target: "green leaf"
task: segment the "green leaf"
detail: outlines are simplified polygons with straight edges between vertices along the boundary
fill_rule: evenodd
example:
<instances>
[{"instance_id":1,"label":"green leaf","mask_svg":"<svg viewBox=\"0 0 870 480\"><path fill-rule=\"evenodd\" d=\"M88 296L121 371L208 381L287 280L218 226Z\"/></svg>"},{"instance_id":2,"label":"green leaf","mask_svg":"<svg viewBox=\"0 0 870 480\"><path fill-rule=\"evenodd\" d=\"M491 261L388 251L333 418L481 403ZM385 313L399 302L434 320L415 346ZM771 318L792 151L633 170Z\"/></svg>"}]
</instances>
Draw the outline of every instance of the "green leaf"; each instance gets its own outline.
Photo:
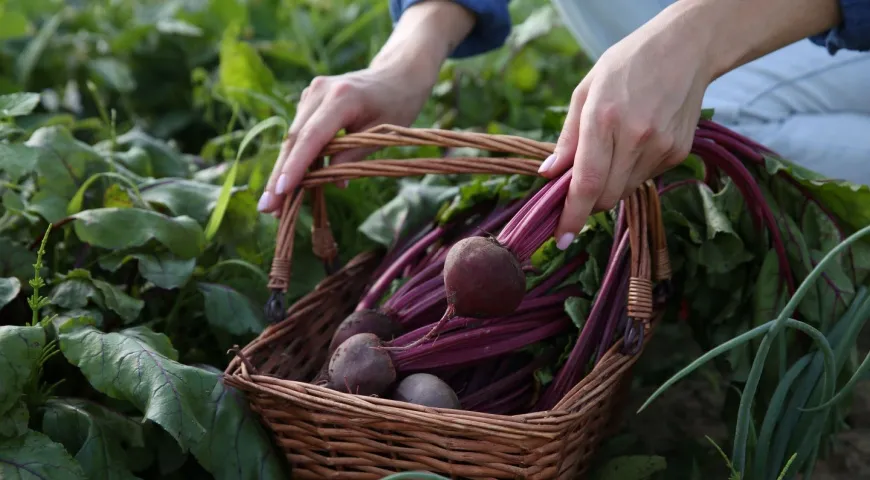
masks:
<instances>
[{"instance_id":1,"label":"green leaf","mask_svg":"<svg viewBox=\"0 0 870 480\"><path fill-rule=\"evenodd\" d=\"M536 64L536 57L532 50L523 50L520 54L513 57L505 70L505 81L509 84L521 91L526 92L532 91L538 87L540 80L540 70Z\"/></svg>"},{"instance_id":2,"label":"green leaf","mask_svg":"<svg viewBox=\"0 0 870 480\"><path fill-rule=\"evenodd\" d=\"M21 215L26 207L23 200L20 195L13 190L6 190L0 198L0 205L2 205L6 211Z\"/></svg>"},{"instance_id":3,"label":"green leaf","mask_svg":"<svg viewBox=\"0 0 870 480\"><path fill-rule=\"evenodd\" d=\"M367 217L359 227L359 231L374 241L388 247L392 245L400 237L430 221L445 202L455 197L459 190L456 186L440 184L444 181L434 176L424 178L421 182L403 179L399 181L399 191L397 195L382 207Z\"/></svg>"},{"instance_id":4,"label":"green leaf","mask_svg":"<svg viewBox=\"0 0 870 480\"><path fill-rule=\"evenodd\" d=\"M0 95L0 117L11 117L28 115L34 110L39 103L40 99L40 95L36 93L14 93L12 94Z\"/></svg>"},{"instance_id":5,"label":"green leaf","mask_svg":"<svg viewBox=\"0 0 870 480\"><path fill-rule=\"evenodd\" d=\"M164 334L155 331L143 326L128 329L124 331L125 335L131 339L135 339L148 346L161 355L173 361L178 361L178 352L173 346L169 337Z\"/></svg>"},{"instance_id":6,"label":"green leaf","mask_svg":"<svg viewBox=\"0 0 870 480\"><path fill-rule=\"evenodd\" d=\"M73 137L69 130L61 126L49 126L36 129L25 144L40 151L36 167L36 177L39 190L56 194L68 199L72 197L79 188L79 184L92 175L109 169L109 165L99 152L89 145Z\"/></svg>"},{"instance_id":7,"label":"green leaf","mask_svg":"<svg viewBox=\"0 0 870 480\"><path fill-rule=\"evenodd\" d=\"M132 297L123 292L120 288L102 280L93 278L88 270L76 269L68 273L55 287L49 296L51 303L69 309L77 309L86 307L89 299L102 308L107 308L115 312L127 323L134 321L138 316L144 306L144 301Z\"/></svg>"},{"instance_id":8,"label":"green leaf","mask_svg":"<svg viewBox=\"0 0 870 480\"><path fill-rule=\"evenodd\" d=\"M102 201L104 207L109 207L130 208L134 206L129 191L125 188L116 183L114 184L110 184L104 191Z\"/></svg>"},{"instance_id":9,"label":"green leaf","mask_svg":"<svg viewBox=\"0 0 870 480\"><path fill-rule=\"evenodd\" d=\"M36 213L47 221L54 224L67 217L66 213L68 202L66 198L60 195L44 190L39 190L30 199L27 207L27 211Z\"/></svg>"},{"instance_id":10,"label":"green leaf","mask_svg":"<svg viewBox=\"0 0 870 480\"><path fill-rule=\"evenodd\" d=\"M211 212L215 209L221 194L222 187L192 180L173 178L165 178L149 184L142 185L141 190L142 196L145 201L165 207L174 215L179 216L183 215L193 218L201 224L205 224L208 220ZM233 187L230 192L231 196L242 190L246 187Z\"/></svg>"},{"instance_id":11,"label":"green leaf","mask_svg":"<svg viewBox=\"0 0 870 480\"><path fill-rule=\"evenodd\" d=\"M15 71L21 84L26 85L29 83L30 77L44 51L48 46L64 18L64 11L59 11L43 23L36 36L32 38L23 51L15 59Z\"/></svg>"},{"instance_id":12,"label":"green leaf","mask_svg":"<svg viewBox=\"0 0 870 480\"><path fill-rule=\"evenodd\" d=\"M224 386L219 375L206 370L178 363L164 354L158 338L166 338L145 328L109 333L103 333L89 326L60 336L60 348L67 359L80 368L94 388L114 398L128 401L141 411L145 419L157 423L177 441L183 452L191 451L202 466L220 480L244 478L287 478L280 461L274 453L269 439L247 407L247 403L239 393Z\"/></svg>"},{"instance_id":13,"label":"green leaf","mask_svg":"<svg viewBox=\"0 0 870 480\"><path fill-rule=\"evenodd\" d=\"M94 286L90 278L73 277L56 284L50 293L49 298L52 304L68 309L78 309L87 306L88 300L92 300L101 307L105 305L99 292Z\"/></svg>"},{"instance_id":14,"label":"green leaf","mask_svg":"<svg viewBox=\"0 0 870 480\"><path fill-rule=\"evenodd\" d=\"M59 443L52 442L48 437L41 433L31 430L24 435L11 439L0 441L0 478L14 480L36 479L55 480L86 480L87 477L81 467Z\"/></svg>"},{"instance_id":15,"label":"green leaf","mask_svg":"<svg viewBox=\"0 0 870 480\"><path fill-rule=\"evenodd\" d=\"M11 182L16 182L23 176L32 172L36 167L39 156L39 151L35 149L22 144L8 144L0 143L0 171L5 171L9 174Z\"/></svg>"},{"instance_id":16,"label":"green leaf","mask_svg":"<svg viewBox=\"0 0 870 480\"><path fill-rule=\"evenodd\" d=\"M275 479L290 478L284 470L282 460L278 458L268 437L263 430L258 420L249 409L247 400L239 391L227 386L221 381L216 381L213 390L207 400L199 405L201 409L199 415L208 432L201 441L191 449L201 465L214 474L217 480L235 480L241 478Z\"/></svg>"},{"instance_id":17,"label":"green leaf","mask_svg":"<svg viewBox=\"0 0 870 480\"><path fill-rule=\"evenodd\" d=\"M15 243L8 237L0 237L0 252L3 252L0 256L0 275L7 276L14 276L20 278L27 278L33 275L33 264L36 260L36 253L22 245Z\"/></svg>"},{"instance_id":18,"label":"green leaf","mask_svg":"<svg viewBox=\"0 0 870 480\"><path fill-rule=\"evenodd\" d=\"M19 11L11 10L13 11L5 10L0 6L0 40L5 40L15 38L24 37L30 34L32 28L29 20L26 15Z\"/></svg>"},{"instance_id":19,"label":"green leaf","mask_svg":"<svg viewBox=\"0 0 870 480\"><path fill-rule=\"evenodd\" d=\"M760 325L775 317L784 304L784 299L787 292L786 286L780 279L778 258L774 249L770 249L764 258L757 278L755 281L755 291L753 297L753 325Z\"/></svg>"},{"instance_id":20,"label":"green leaf","mask_svg":"<svg viewBox=\"0 0 870 480\"><path fill-rule=\"evenodd\" d=\"M177 256L186 259L198 256L205 247L205 239L201 228L196 221L186 216L170 217L157 212L128 208L102 208L83 211L71 216L77 220L74 225L76 234L81 241L102 248L116 250L141 246L152 239L161 243Z\"/></svg>"},{"instance_id":21,"label":"green leaf","mask_svg":"<svg viewBox=\"0 0 870 480\"><path fill-rule=\"evenodd\" d=\"M455 195L455 187L447 186L435 186L435 191L423 193L433 195L443 202L451 199L442 197L449 193L453 198L449 205L441 209L437 217L437 221L442 224L448 223L459 215L468 212L479 205L497 200L512 200L525 196L533 185L529 177L516 175L509 177L488 177L482 176L474 178L471 182L460 185L458 195ZM439 187L443 193L438 192Z\"/></svg>"},{"instance_id":22,"label":"green leaf","mask_svg":"<svg viewBox=\"0 0 870 480\"><path fill-rule=\"evenodd\" d=\"M125 263L134 259L138 261L138 269L145 279L164 289L173 289L183 286L190 279L196 265L196 258L184 259L179 259L169 252L163 252L156 254L137 253L126 255L122 253L111 254L99 260L101 268L114 272Z\"/></svg>"},{"instance_id":23,"label":"green leaf","mask_svg":"<svg viewBox=\"0 0 870 480\"><path fill-rule=\"evenodd\" d=\"M136 478L127 466L127 450L131 447L145 447L145 440L142 423L87 400L72 398L54 398L48 400L43 408L42 431L53 440L60 443L70 452L75 452L74 457L89 478L112 480L128 480Z\"/></svg>"},{"instance_id":24,"label":"green leaf","mask_svg":"<svg viewBox=\"0 0 870 480\"><path fill-rule=\"evenodd\" d=\"M122 152L115 152L113 156L115 160L134 173L138 176L148 178L153 176L153 170L151 164L151 159L149 154L144 148L137 146L132 146L129 150Z\"/></svg>"},{"instance_id":25,"label":"green leaf","mask_svg":"<svg viewBox=\"0 0 870 480\"><path fill-rule=\"evenodd\" d=\"M765 163L766 169L769 174L773 175L783 171L790 175L800 184L804 187L823 205L854 230L870 224L870 186L855 184L846 181L831 179L784 159L770 156L765 156Z\"/></svg>"},{"instance_id":26,"label":"green leaf","mask_svg":"<svg viewBox=\"0 0 870 480\"><path fill-rule=\"evenodd\" d=\"M238 27L228 27L224 34L220 46L219 80L222 91L232 102L240 105L252 112L260 114L264 113L263 104L259 103L252 98L248 93L267 95L271 94L275 80L272 73L254 48L250 45L237 39Z\"/></svg>"},{"instance_id":27,"label":"green leaf","mask_svg":"<svg viewBox=\"0 0 870 480\"><path fill-rule=\"evenodd\" d=\"M650 478L656 473L666 470L667 464L665 458L660 456L628 455L611 459L596 471L592 477L596 480L645 480Z\"/></svg>"},{"instance_id":28,"label":"green leaf","mask_svg":"<svg viewBox=\"0 0 870 480\"><path fill-rule=\"evenodd\" d=\"M591 310L591 301L588 299L580 297L569 297L565 302L565 310L578 330L582 330L588 317L588 315Z\"/></svg>"},{"instance_id":29,"label":"green leaf","mask_svg":"<svg viewBox=\"0 0 870 480\"><path fill-rule=\"evenodd\" d=\"M0 416L5 415L12 407L16 405L31 377L38 368L43 346L45 345L45 331L39 326L0 326Z\"/></svg>"},{"instance_id":30,"label":"green leaf","mask_svg":"<svg viewBox=\"0 0 870 480\"><path fill-rule=\"evenodd\" d=\"M5 438L14 438L25 434L28 430L29 412L27 406L24 402L19 400L10 410L0 415L0 441Z\"/></svg>"},{"instance_id":31,"label":"green leaf","mask_svg":"<svg viewBox=\"0 0 870 480\"><path fill-rule=\"evenodd\" d=\"M561 24L558 13L551 5L544 5L533 12L521 23L515 25L511 32L508 43L515 48L521 48L536 39L544 36L548 34L554 29L562 25Z\"/></svg>"},{"instance_id":32,"label":"green leaf","mask_svg":"<svg viewBox=\"0 0 870 480\"><path fill-rule=\"evenodd\" d=\"M136 89L136 82L128 65L114 58L99 58L88 61L88 68L95 77L99 78L115 90L122 93L129 93Z\"/></svg>"},{"instance_id":33,"label":"green leaf","mask_svg":"<svg viewBox=\"0 0 870 480\"><path fill-rule=\"evenodd\" d=\"M222 186L221 192L211 216L206 227L205 234L206 239L210 241L217 232L227 208L237 173L240 160L242 154L251 141L264 131L275 126L281 126L286 128L286 123L281 117L270 117L260 122L249 130L243 138L231 168Z\"/></svg>"},{"instance_id":34,"label":"green leaf","mask_svg":"<svg viewBox=\"0 0 870 480\"><path fill-rule=\"evenodd\" d=\"M150 160L150 174L157 178L169 177L186 178L191 174L191 166L184 156L164 141L150 136L139 128L134 128L116 138L117 145L125 147L129 147L131 152L134 148L145 150Z\"/></svg>"},{"instance_id":35,"label":"green leaf","mask_svg":"<svg viewBox=\"0 0 870 480\"><path fill-rule=\"evenodd\" d=\"M214 388L214 377L201 370L177 363L161 351L169 341L155 343L160 336L156 334L143 335L144 327L109 333L103 333L91 327L85 327L60 334L60 349L69 362L79 367L92 386L101 392L113 398L130 402L143 413L145 419L153 421L165 429L186 450L205 436L205 427L196 419L195 412Z\"/></svg>"},{"instance_id":36,"label":"green leaf","mask_svg":"<svg viewBox=\"0 0 870 480\"><path fill-rule=\"evenodd\" d=\"M200 37L203 35L203 31L197 26L178 19L161 19L156 23L157 30L162 33L167 34L191 37Z\"/></svg>"},{"instance_id":37,"label":"green leaf","mask_svg":"<svg viewBox=\"0 0 870 480\"><path fill-rule=\"evenodd\" d=\"M205 299L205 313L208 320L213 326L223 329L234 335L243 335L249 333L260 333L266 325L263 317L261 308L256 308L246 296L225 285L211 283L199 282L198 287Z\"/></svg>"},{"instance_id":38,"label":"green leaf","mask_svg":"<svg viewBox=\"0 0 870 480\"><path fill-rule=\"evenodd\" d=\"M101 178L111 178L120 181L139 195L139 190L135 183L130 179L122 175L112 172L102 172L93 175L83 182L70 201L67 207L67 215L73 215L81 211L84 197L87 190L93 183ZM113 186L118 184L112 184Z\"/></svg>"},{"instance_id":39,"label":"green leaf","mask_svg":"<svg viewBox=\"0 0 870 480\"><path fill-rule=\"evenodd\" d=\"M67 331L84 326L101 326L103 323L103 316L100 310L83 308L75 308L57 313L52 316L51 322L54 332Z\"/></svg>"},{"instance_id":40,"label":"green leaf","mask_svg":"<svg viewBox=\"0 0 870 480\"><path fill-rule=\"evenodd\" d=\"M16 298L20 291L21 285L17 277L9 277L7 278L0 278L0 310Z\"/></svg>"}]
</instances>

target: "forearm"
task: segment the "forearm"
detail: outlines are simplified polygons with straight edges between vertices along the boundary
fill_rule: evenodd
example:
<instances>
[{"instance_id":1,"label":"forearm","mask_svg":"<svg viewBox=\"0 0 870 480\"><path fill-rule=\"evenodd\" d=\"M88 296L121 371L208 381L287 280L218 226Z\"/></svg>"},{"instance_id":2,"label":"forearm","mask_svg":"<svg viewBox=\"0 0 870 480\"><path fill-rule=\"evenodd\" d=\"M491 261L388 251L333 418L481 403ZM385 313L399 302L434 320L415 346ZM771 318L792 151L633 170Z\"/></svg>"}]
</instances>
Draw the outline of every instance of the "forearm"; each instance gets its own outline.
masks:
<instances>
[{"instance_id":1,"label":"forearm","mask_svg":"<svg viewBox=\"0 0 870 480\"><path fill-rule=\"evenodd\" d=\"M460 42L467 36L474 26L475 18L473 14L463 7L449 0L428 0L409 7L402 15L388 40L369 65L374 68L399 68L405 70L417 80L424 82L434 82L443 63Z\"/></svg>"},{"instance_id":2,"label":"forearm","mask_svg":"<svg viewBox=\"0 0 870 480\"><path fill-rule=\"evenodd\" d=\"M691 33L685 36L687 42L698 41L698 45L705 50L705 61L712 80L742 65L785 46L836 26L841 20L838 0L680 0L661 13L665 24L687 29Z\"/></svg>"}]
</instances>

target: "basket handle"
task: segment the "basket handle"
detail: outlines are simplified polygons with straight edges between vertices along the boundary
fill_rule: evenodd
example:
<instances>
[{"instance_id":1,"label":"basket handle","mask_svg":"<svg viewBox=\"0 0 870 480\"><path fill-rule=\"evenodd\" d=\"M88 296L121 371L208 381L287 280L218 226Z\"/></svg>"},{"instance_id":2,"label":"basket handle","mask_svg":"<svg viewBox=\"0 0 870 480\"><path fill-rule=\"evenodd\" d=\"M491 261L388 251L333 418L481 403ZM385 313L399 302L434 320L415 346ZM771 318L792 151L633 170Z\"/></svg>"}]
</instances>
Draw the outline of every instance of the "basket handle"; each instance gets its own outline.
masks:
<instances>
[{"instance_id":1,"label":"basket handle","mask_svg":"<svg viewBox=\"0 0 870 480\"><path fill-rule=\"evenodd\" d=\"M381 125L368 130L335 138L321 150L321 158L307 173L296 190L285 199L280 211L280 220L268 286L273 292L266 309L267 316L274 321L282 320L286 312L282 300L289 283L296 222L306 192L311 194L313 218L312 239L314 253L329 266L337 255L337 248L327 217L323 185L334 182L369 177L403 177L430 174L456 174L461 173L538 175L539 162L554 152L555 144L537 141L516 136L453 131L440 129L408 128L392 125ZM522 158L462 157L373 160L322 167L322 157L357 148L385 147L389 146L416 146L471 147L489 151L518 155ZM647 204L653 198L645 196L641 203ZM657 196L654 202L658 208Z\"/></svg>"},{"instance_id":2,"label":"basket handle","mask_svg":"<svg viewBox=\"0 0 870 480\"><path fill-rule=\"evenodd\" d=\"M355 148L399 146L473 147L490 151L514 154L530 158L453 157L445 158L426 158L395 160L373 160L322 167L322 160L317 162L301 180L299 188L285 199L280 211L280 221L268 287L276 292L284 292L288 288L295 226L305 193L310 191L314 223L312 235L314 254L326 262L331 263L338 254L326 213L323 185L330 183L367 177L403 177L430 174L457 174L461 173L538 175L537 169L541 161L553 152L555 144L536 141L516 136L461 132L437 129L418 129L387 125L381 125L365 131L335 138L319 154L324 157Z\"/></svg>"}]
</instances>

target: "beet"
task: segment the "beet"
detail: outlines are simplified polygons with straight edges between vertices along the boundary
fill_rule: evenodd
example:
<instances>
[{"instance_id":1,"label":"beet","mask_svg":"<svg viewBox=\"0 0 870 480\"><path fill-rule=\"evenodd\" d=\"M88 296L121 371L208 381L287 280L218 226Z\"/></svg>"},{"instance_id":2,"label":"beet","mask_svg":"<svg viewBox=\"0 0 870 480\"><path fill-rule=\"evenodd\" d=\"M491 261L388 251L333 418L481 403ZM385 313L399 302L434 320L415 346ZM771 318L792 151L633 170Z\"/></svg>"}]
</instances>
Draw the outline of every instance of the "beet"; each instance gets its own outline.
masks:
<instances>
[{"instance_id":1,"label":"beet","mask_svg":"<svg viewBox=\"0 0 870 480\"><path fill-rule=\"evenodd\" d=\"M417 373L409 376L402 380L396 388L391 398L400 401L436 408L460 409L461 405L456 394L450 386L438 377L434 375L426 373Z\"/></svg>"},{"instance_id":2,"label":"beet","mask_svg":"<svg viewBox=\"0 0 870 480\"><path fill-rule=\"evenodd\" d=\"M401 326L389 316L375 310L361 310L352 313L339 325L333 336L328 352L331 353L347 339L359 333L370 333L376 335L381 341L388 341L403 333Z\"/></svg>"},{"instance_id":3,"label":"beet","mask_svg":"<svg viewBox=\"0 0 870 480\"><path fill-rule=\"evenodd\" d=\"M379 348L382 341L373 333L360 333L350 337L339 346L332 355L329 362L327 387L339 391L362 395L380 395L388 389L396 380L396 370L389 353Z\"/></svg>"},{"instance_id":4,"label":"beet","mask_svg":"<svg viewBox=\"0 0 870 480\"><path fill-rule=\"evenodd\" d=\"M455 315L476 318L503 316L513 313L522 301L526 291L526 279L519 262L512 253L493 238L481 237L469 237L456 242L450 249L445 260L444 277L447 298Z\"/></svg>"}]
</instances>

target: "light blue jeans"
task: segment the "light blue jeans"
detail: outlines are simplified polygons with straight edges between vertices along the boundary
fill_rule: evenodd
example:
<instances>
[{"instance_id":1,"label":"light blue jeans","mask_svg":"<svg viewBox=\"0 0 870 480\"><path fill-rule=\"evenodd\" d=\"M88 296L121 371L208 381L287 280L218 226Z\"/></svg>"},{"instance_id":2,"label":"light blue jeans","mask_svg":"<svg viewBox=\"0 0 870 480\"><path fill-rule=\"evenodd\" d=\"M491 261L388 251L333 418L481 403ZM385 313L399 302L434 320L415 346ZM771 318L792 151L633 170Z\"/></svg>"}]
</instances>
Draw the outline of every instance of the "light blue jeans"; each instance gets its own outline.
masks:
<instances>
[{"instance_id":1,"label":"light blue jeans","mask_svg":"<svg viewBox=\"0 0 870 480\"><path fill-rule=\"evenodd\" d=\"M857 183L870 184L870 53L841 50L832 57L826 49L803 39L723 75L709 86L704 96L704 107L715 109L714 120L770 148L789 160L831 178L845 179ZM552 0L566 26L589 56L597 60L607 49L670 5L673 0Z\"/></svg>"}]
</instances>

